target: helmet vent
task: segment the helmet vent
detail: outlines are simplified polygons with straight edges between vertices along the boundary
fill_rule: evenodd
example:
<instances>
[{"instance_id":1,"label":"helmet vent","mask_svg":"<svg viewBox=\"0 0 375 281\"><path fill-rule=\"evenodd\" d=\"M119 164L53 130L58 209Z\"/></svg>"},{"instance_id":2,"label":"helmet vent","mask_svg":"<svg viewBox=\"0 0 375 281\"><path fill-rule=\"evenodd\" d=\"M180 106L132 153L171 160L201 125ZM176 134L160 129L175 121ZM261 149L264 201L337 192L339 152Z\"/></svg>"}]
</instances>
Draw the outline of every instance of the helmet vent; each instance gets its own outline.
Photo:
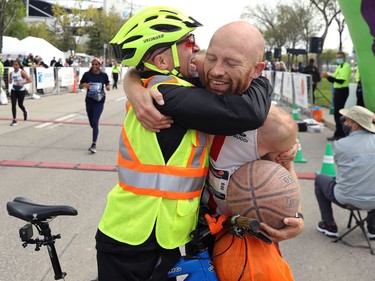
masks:
<instances>
[{"instance_id":1,"label":"helmet vent","mask_svg":"<svg viewBox=\"0 0 375 281\"><path fill-rule=\"evenodd\" d=\"M155 30L163 32L173 32L180 31L181 29L181 27L173 25L167 24L157 24L159 25L154 25L151 27L149 27Z\"/></svg>"},{"instance_id":2,"label":"helmet vent","mask_svg":"<svg viewBox=\"0 0 375 281\"><path fill-rule=\"evenodd\" d=\"M151 16L145 19L144 22L147 22L158 18L158 15L154 15L156 16Z\"/></svg>"},{"instance_id":3,"label":"helmet vent","mask_svg":"<svg viewBox=\"0 0 375 281\"><path fill-rule=\"evenodd\" d=\"M139 35L137 36L133 36L127 39L118 45L121 45L131 42L135 41L143 37L144 36Z\"/></svg>"}]
</instances>

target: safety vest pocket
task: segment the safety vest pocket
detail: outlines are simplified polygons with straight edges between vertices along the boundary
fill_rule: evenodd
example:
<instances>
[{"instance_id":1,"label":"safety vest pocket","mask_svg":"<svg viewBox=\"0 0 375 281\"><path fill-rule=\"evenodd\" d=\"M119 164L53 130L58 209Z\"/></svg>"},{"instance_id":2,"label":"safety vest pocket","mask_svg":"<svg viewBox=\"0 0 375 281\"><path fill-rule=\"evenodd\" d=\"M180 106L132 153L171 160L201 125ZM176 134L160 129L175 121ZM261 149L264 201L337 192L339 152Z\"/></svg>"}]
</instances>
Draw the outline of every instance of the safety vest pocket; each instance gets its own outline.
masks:
<instances>
[{"instance_id":1,"label":"safety vest pocket","mask_svg":"<svg viewBox=\"0 0 375 281\"><path fill-rule=\"evenodd\" d=\"M185 217L185 216L194 215L196 214L199 206L199 197L197 198L185 200L178 200L177 208L177 212L178 216Z\"/></svg>"}]
</instances>

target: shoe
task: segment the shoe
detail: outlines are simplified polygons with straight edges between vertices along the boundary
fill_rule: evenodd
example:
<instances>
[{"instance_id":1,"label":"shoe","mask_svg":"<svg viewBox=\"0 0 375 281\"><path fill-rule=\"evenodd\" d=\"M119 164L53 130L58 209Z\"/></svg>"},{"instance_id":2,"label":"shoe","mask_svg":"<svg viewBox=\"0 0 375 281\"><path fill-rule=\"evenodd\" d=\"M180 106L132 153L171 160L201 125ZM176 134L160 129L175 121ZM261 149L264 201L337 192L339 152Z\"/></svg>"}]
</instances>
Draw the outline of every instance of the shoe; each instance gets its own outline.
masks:
<instances>
[{"instance_id":1,"label":"shoe","mask_svg":"<svg viewBox=\"0 0 375 281\"><path fill-rule=\"evenodd\" d=\"M367 232L367 236L369 239L370 240L374 241L375 239L375 234L370 232Z\"/></svg>"},{"instance_id":2,"label":"shoe","mask_svg":"<svg viewBox=\"0 0 375 281\"><path fill-rule=\"evenodd\" d=\"M337 225L333 225L331 226L326 224L326 223L322 221L318 223L317 230L322 233L323 233L327 236L333 238L338 238L339 236L338 232Z\"/></svg>"},{"instance_id":3,"label":"shoe","mask_svg":"<svg viewBox=\"0 0 375 281\"><path fill-rule=\"evenodd\" d=\"M96 153L97 152L96 147L95 143L94 145L93 143L90 148L88 150L92 152L92 153Z\"/></svg>"},{"instance_id":4,"label":"shoe","mask_svg":"<svg viewBox=\"0 0 375 281\"><path fill-rule=\"evenodd\" d=\"M10 125L11 126L17 126L17 124L18 124L16 120L13 120Z\"/></svg>"},{"instance_id":5,"label":"shoe","mask_svg":"<svg viewBox=\"0 0 375 281\"><path fill-rule=\"evenodd\" d=\"M334 141L339 139L335 136L331 136L333 137L329 137L328 136L327 141Z\"/></svg>"},{"instance_id":6,"label":"shoe","mask_svg":"<svg viewBox=\"0 0 375 281\"><path fill-rule=\"evenodd\" d=\"M27 121L28 119L29 113L27 109L24 114L24 121Z\"/></svg>"}]
</instances>

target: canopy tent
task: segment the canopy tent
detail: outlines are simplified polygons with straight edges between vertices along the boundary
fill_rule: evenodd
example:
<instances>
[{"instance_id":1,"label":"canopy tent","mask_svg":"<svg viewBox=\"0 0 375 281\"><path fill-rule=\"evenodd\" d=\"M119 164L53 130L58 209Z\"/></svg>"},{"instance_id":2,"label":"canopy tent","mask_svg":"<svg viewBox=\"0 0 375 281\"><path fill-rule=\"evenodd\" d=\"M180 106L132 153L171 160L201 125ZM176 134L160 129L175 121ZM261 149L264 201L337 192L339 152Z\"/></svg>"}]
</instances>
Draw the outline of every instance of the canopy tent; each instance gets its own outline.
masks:
<instances>
[{"instance_id":1,"label":"canopy tent","mask_svg":"<svg viewBox=\"0 0 375 281\"><path fill-rule=\"evenodd\" d=\"M21 43L22 42L18 39L13 37L3 36L3 46L2 51L3 57L6 57L8 54L12 56L12 58L14 58L18 56L20 54L25 55L26 53L25 45Z\"/></svg>"},{"instance_id":2,"label":"canopy tent","mask_svg":"<svg viewBox=\"0 0 375 281\"><path fill-rule=\"evenodd\" d=\"M37 55L43 58L44 64L45 62L48 66L49 65L54 56L57 61L60 57L64 60L64 53L44 39L36 37L29 36L21 40L21 44L26 50L27 54L31 53L35 56Z\"/></svg>"}]
</instances>

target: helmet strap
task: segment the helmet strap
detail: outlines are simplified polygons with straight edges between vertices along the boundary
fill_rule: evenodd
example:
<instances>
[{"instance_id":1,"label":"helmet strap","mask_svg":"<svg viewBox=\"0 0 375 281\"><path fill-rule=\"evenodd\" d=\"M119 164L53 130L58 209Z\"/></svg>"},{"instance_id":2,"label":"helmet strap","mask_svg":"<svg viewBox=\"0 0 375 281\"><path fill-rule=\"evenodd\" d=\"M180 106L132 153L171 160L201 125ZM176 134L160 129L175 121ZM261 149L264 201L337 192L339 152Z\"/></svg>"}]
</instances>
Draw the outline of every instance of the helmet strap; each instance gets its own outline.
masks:
<instances>
[{"instance_id":1,"label":"helmet strap","mask_svg":"<svg viewBox=\"0 0 375 281\"><path fill-rule=\"evenodd\" d=\"M178 77L182 77L182 74L180 72L180 65L178 53L177 46L177 44L176 43L171 46L172 54L173 59L175 68L171 71L171 75L172 74Z\"/></svg>"},{"instance_id":2,"label":"helmet strap","mask_svg":"<svg viewBox=\"0 0 375 281\"><path fill-rule=\"evenodd\" d=\"M162 70L158 68L154 65L150 63L146 62L143 62L144 66L151 70L153 70L153 71L168 75L170 74L170 71L168 70Z\"/></svg>"},{"instance_id":3,"label":"helmet strap","mask_svg":"<svg viewBox=\"0 0 375 281\"><path fill-rule=\"evenodd\" d=\"M174 64L175 68L172 70L171 71L167 70L162 70L158 68L154 65L150 63L146 62L143 62L143 65L149 69L163 74L170 75L170 74L178 77L182 77L182 75L179 70L180 70L180 65L177 47L176 43L175 45L174 43L171 47Z\"/></svg>"}]
</instances>

